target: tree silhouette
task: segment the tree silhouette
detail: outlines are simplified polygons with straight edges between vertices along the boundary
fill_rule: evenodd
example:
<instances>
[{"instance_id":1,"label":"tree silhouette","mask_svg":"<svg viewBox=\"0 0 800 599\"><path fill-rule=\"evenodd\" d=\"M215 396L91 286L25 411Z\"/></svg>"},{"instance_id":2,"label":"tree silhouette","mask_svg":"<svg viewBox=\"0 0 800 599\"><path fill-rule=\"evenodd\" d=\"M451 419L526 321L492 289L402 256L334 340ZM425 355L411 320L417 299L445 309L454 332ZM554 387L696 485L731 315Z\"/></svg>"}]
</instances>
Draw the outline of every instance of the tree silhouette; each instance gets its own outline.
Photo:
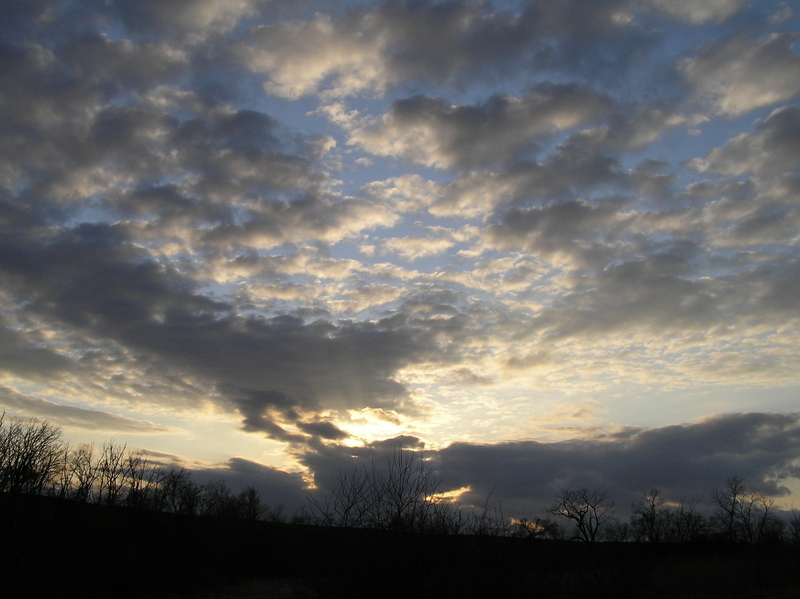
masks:
<instances>
[{"instance_id":1,"label":"tree silhouette","mask_svg":"<svg viewBox=\"0 0 800 599\"><path fill-rule=\"evenodd\" d=\"M712 522L716 531L729 541L749 543L760 543L780 536L782 522L777 519L773 511L774 500L752 489L748 489L738 476L731 476L722 487L715 487L712 493L712 500L716 505L715 511L712 518Z\"/></svg>"},{"instance_id":2,"label":"tree silhouette","mask_svg":"<svg viewBox=\"0 0 800 599\"><path fill-rule=\"evenodd\" d=\"M308 495L310 515L313 522L323 525L357 527L414 532L433 532L456 534L470 528L461 509L438 494L439 481L421 454L400 448L387 458L382 468L372 462L370 467L365 466L350 473L340 472L333 488L320 496Z\"/></svg>"},{"instance_id":3,"label":"tree silhouette","mask_svg":"<svg viewBox=\"0 0 800 599\"><path fill-rule=\"evenodd\" d=\"M88 502L92 500L94 496L95 483L97 479L97 470L93 461L94 451L94 445L89 443L82 443L69 454L67 466L70 472L70 484L73 489L72 497L79 502Z\"/></svg>"},{"instance_id":4,"label":"tree silhouette","mask_svg":"<svg viewBox=\"0 0 800 599\"><path fill-rule=\"evenodd\" d=\"M144 453L110 441L105 443L98 455L93 444L85 443L72 447L61 439L61 428L47 422L9 417L0 412L0 493L50 495L60 499L182 514L285 522L282 506L272 507L262 502L258 489L252 485L236 493L221 479L199 484L192 481L190 470L148 463ZM379 464L373 462L350 473L340 472L331 490L319 496L308 495L308 509L296 513L291 522L412 532L554 539L566 537L560 526L548 518L506 519L501 509L489 507L490 492L481 509L476 503L471 512L438 491L441 481L421 453L400 448ZM665 502L659 489L655 487L632 505L628 523L614 517L614 503L608 494L598 489L561 490L547 510L548 515L566 519L575 527L571 537L591 545L598 541L692 542L712 534L735 543L759 544L776 542L800 544L800 513L794 510L782 519L776 512L773 499L745 485L739 477L733 475L720 487L712 489L711 500L715 509L710 519L702 514L695 499L670 506Z\"/></svg>"},{"instance_id":5,"label":"tree silhouette","mask_svg":"<svg viewBox=\"0 0 800 599\"><path fill-rule=\"evenodd\" d=\"M664 507L664 502L659 488L652 488L647 495L631 505L631 525L635 539L654 543L663 541L670 518L670 512Z\"/></svg>"},{"instance_id":6,"label":"tree silhouette","mask_svg":"<svg viewBox=\"0 0 800 599\"><path fill-rule=\"evenodd\" d=\"M667 523L666 540L674 542L691 542L707 535L708 529L708 520L698 509L698 502L695 498L691 500L681 500L677 507L670 511Z\"/></svg>"},{"instance_id":7,"label":"tree silhouette","mask_svg":"<svg viewBox=\"0 0 800 599\"><path fill-rule=\"evenodd\" d=\"M103 444L102 452L96 468L98 474L97 481L97 502L109 505L116 505L122 491L125 472L125 459L126 445L119 446L112 440Z\"/></svg>"},{"instance_id":8,"label":"tree silhouette","mask_svg":"<svg viewBox=\"0 0 800 599\"><path fill-rule=\"evenodd\" d=\"M575 528L576 534L571 538L581 540L590 545L600 539L604 528L613 516L613 501L607 493L600 490L583 487L577 490L562 489L558 494L554 502L548 507L547 511L550 515L562 517L572 522Z\"/></svg>"},{"instance_id":9,"label":"tree silhouette","mask_svg":"<svg viewBox=\"0 0 800 599\"><path fill-rule=\"evenodd\" d=\"M60 429L50 423L33 419L26 421L9 418L7 422L4 411L0 416L0 492L41 494L56 478L60 468L63 455Z\"/></svg>"},{"instance_id":10,"label":"tree silhouette","mask_svg":"<svg viewBox=\"0 0 800 599\"><path fill-rule=\"evenodd\" d=\"M518 520L514 519L510 525L510 536L534 539L545 539L554 540L563 539L565 534L561 526L556 522L547 518L535 517L532 521L524 518Z\"/></svg>"}]
</instances>

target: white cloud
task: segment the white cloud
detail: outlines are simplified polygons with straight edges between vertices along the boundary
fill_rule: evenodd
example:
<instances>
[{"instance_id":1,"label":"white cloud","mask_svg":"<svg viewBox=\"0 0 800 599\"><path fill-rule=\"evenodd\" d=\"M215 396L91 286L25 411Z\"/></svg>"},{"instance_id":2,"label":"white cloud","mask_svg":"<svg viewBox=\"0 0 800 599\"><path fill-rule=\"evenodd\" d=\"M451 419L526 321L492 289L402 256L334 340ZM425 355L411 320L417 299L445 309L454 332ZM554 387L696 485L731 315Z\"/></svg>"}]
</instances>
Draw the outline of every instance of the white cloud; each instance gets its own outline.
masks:
<instances>
[{"instance_id":1,"label":"white cloud","mask_svg":"<svg viewBox=\"0 0 800 599\"><path fill-rule=\"evenodd\" d=\"M288 98L297 98L304 95L317 92L325 81L331 79L327 95L334 97L346 96L366 89L379 94L396 81L388 69L381 51L386 40L380 31L374 31L369 20L364 22L365 30L348 31L347 24L335 23L327 15L319 14L309 21L260 26L252 32L252 46L242 51L249 67L255 72L267 74L269 78L264 84L265 90L269 93Z\"/></svg>"},{"instance_id":2,"label":"white cloud","mask_svg":"<svg viewBox=\"0 0 800 599\"><path fill-rule=\"evenodd\" d=\"M700 2L693 0L648 0L653 7L667 15L687 21L693 24L700 24L710 21L722 21L736 13L746 4L747 0L704 0Z\"/></svg>"},{"instance_id":3,"label":"white cloud","mask_svg":"<svg viewBox=\"0 0 800 599\"><path fill-rule=\"evenodd\" d=\"M688 58L681 61L677 67L699 94L711 100L720 114L739 115L756 108L790 100L800 94L800 56L792 52L792 47L800 36L796 34L776 33L757 43L740 35L712 45L696 58Z\"/></svg>"},{"instance_id":4,"label":"white cloud","mask_svg":"<svg viewBox=\"0 0 800 599\"><path fill-rule=\"evenodd\" d=\"M382 245L385 250L398 254L412 261L424 257L438 255L446 251L455 245L453 241L449 239L422 237L410 237L402 237L385 239Z\"/></svg>"}]
</instances>

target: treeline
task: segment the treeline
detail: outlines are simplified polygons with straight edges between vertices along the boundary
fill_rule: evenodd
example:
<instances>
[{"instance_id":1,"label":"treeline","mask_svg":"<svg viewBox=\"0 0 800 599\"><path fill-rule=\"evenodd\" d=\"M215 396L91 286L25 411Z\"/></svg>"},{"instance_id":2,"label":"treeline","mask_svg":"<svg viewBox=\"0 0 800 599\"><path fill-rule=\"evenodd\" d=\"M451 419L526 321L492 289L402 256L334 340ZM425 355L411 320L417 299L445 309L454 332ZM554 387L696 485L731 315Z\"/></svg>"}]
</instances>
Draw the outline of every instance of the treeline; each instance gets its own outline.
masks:
<instances>
[{"instance_id":1,"label":"treeline","mask_svg":"<svg viewBox=\"0 0 800 599\"><path fill-rule=\"evenodd\" d=\"M774 500L746 486L737 476L730 477L725 484L711 491L711 512L700 511L698 500L669 504L663 498L660 490L656 487L630 506L630 515L626 520L616 516L613 497L599 489L562 489L543 516L530 520L505 517L500 506L489 509L489 499L479 508L470 509L449 500L447 496L438 492L439 481L434 478L433 472L417 454L398 450L379 468L375 464L349 473L341 473L332 491L310 500L310 521L323 525L442 534L483 535L558 540L576 540L591 544L598 542L696 543L710 540L749 544L788 543L800 546L800 512L793 510L785 517L779 516L774 507Z\"/></svg>"},{"instance_id":2,"label":"treeline","mask_svg":"<svg viewBox=\"0 0 800 599\"><path fill-rule=\"evenodd\" d=\"M629 541L653 543L682 543L712 540L734 543L759 544L789 543L800 546L800 512L793 510L785 517L778 516L773 499L745 486L740 477L732 476L721 486L714 487L710 497L712 509L709 513L701 511L697 500L669 504L663 498L660 489L654 488L630 506L630 516L627 521L619 519L614 512L614 502L608 494L598 489L561 490L547 511L549 515L555 516L568 523L568 529L560 528L561 538L577 539L590 544L599 541ZM532 534L537 534L541 527L536 524L526 523Z\"/></svg>"},{"instance_id":3,"label":"treeline","mask_svg":"<svg viewBox=\"0 0 800 599\"><path fill-rule=\"evenodd\" d=\"M588 544L604 541L662 543L684 543L714 540L745 544L789 543L800 546L800 513L796 509L781 517L776 510L773 499L745 486L736 475L711 491L711 510L701 511L697 500L667 503L656 487L631 505L628 519L617 518L613 499L600 489L562 489L543 515L532 520L505 517L500 506L490 508L489 497L481 507L466 508L439 491L440 481L419 453L398 449L384 463L367 465L350 473L341 472L330 492L309 495L307 507L294 513L292 522L329 526L444 535L472 535L582 541ZM188 470L149 463L144 454L108 441L100 450L86 443L73 447L63 441L60 428L44 421L8 419L3 413L0 417L0 493L49 495L74 501L182 514L273 521L284 521L283 507L264 503L257 488L249 486L235 494L222 479L197 485Z\"/></svg>"},{"instance_id":4,"label":"treeline","mask_svg":"<svg viewBox=\"0 0 800 599\"><path fill-rule=\"evenodd\" d=\"M282 516L282 506L272 507L262 501L258 490L252 485L235 494L221 479L202 484L193 482L190 471L183 468L170 468L149 462L143 453L109 441L98 450L93 444L83 443L74 447L63 440L60 428L46 421L7 418L4 413L0 415L0 493L46 495L82 503L92 503L189 515L212 516L258 520L279 520Z\"/></svg>"},{"instance_id":5,"label":"treeline","mask_svg":"<svg viewBox=\"0 0 800 599\"><path fill-rule=\"evenodd\" d=\"M735 475L711 492L712 511L701 511L697 500L668 504L657 487L630 506L630 515L626 520L616 516L613 498L601 489L562 489L543 516L530 520L505 517L501 506L489 507L489 497L481 507L465 508L438 491L440 481L419 455L410 451L397 450L384 464L365 466L350 473L340 473L333 490L309 500L309 521L324 525L441 534L484 535L559 540L577 540L590 544L602 541L663 543L685 543L712 540L749 544L790 543L800 546L800 513L796 510L781 518L775 510L773 499L745 486Z\"/></svg>"}]
</instances>

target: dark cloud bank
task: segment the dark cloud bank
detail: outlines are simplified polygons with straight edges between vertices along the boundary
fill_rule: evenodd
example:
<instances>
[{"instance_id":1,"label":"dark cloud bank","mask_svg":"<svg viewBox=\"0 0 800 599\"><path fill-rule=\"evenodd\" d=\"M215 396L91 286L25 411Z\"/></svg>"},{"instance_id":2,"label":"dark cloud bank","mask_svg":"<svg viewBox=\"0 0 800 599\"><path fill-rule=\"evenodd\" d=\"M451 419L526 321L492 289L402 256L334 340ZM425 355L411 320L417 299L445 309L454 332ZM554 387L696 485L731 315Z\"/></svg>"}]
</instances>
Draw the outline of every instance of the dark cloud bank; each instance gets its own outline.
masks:
<instances>
[{"instance_id":1,"label":"dark cloud bank","mask_svg":"<svg viewBox=\"0 0 800 599\"><path fill-rule=\"evenodd\" d=\"M304 463L317 473L317 484L325 491L336 485L338 474L362 468L373 459L379 465L401 447L420 452L430 460L430 466L442 480L441 491L470 488L459 500L464 504L482 506L488 497L500 502L508 514L520 517L541 516L559 490L585 487L605 489L613 496L621 513L625 514L629 505L654 487L660 488L668 502L696 500L707 505L714 486L722 486L728 477L736 475L761 492L780 497L789 494L784 481L799 474L796 459L800 444L800 413L786 414L747 413L715 416L699 422L648 429L630 428L593 438L549 443L526 441L492 444L455 443L445 448L426 451L418 439L411 437L389 440L361 448L329 447L303 456Z\"/></svg>"}]
</instances>

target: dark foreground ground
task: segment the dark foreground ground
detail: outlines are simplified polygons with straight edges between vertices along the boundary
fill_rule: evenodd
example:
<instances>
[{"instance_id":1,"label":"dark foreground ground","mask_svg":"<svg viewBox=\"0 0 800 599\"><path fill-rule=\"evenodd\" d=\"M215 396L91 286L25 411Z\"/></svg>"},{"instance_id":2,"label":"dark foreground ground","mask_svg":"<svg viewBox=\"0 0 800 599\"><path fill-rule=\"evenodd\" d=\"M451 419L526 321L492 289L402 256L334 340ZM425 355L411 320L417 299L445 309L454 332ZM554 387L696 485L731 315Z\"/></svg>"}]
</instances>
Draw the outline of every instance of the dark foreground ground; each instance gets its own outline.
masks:
<instances>
[{"instance_id":1,"label":"dark foreground ground","mask_svg":"<svg viewBox=\"0 0 800 599\"><path fill-rule=\"evenodd\" d=\"M303 598L421 597L444 598L655 598L800 598L800 551L786 547L739 547L709 544L685 545L598 544L591 552L578 543L483 537L414 536L357 530L200 518L66 502L44 497L0 497L0 598L150 598L154 599Z\"/></svg>"}]
</instances>

